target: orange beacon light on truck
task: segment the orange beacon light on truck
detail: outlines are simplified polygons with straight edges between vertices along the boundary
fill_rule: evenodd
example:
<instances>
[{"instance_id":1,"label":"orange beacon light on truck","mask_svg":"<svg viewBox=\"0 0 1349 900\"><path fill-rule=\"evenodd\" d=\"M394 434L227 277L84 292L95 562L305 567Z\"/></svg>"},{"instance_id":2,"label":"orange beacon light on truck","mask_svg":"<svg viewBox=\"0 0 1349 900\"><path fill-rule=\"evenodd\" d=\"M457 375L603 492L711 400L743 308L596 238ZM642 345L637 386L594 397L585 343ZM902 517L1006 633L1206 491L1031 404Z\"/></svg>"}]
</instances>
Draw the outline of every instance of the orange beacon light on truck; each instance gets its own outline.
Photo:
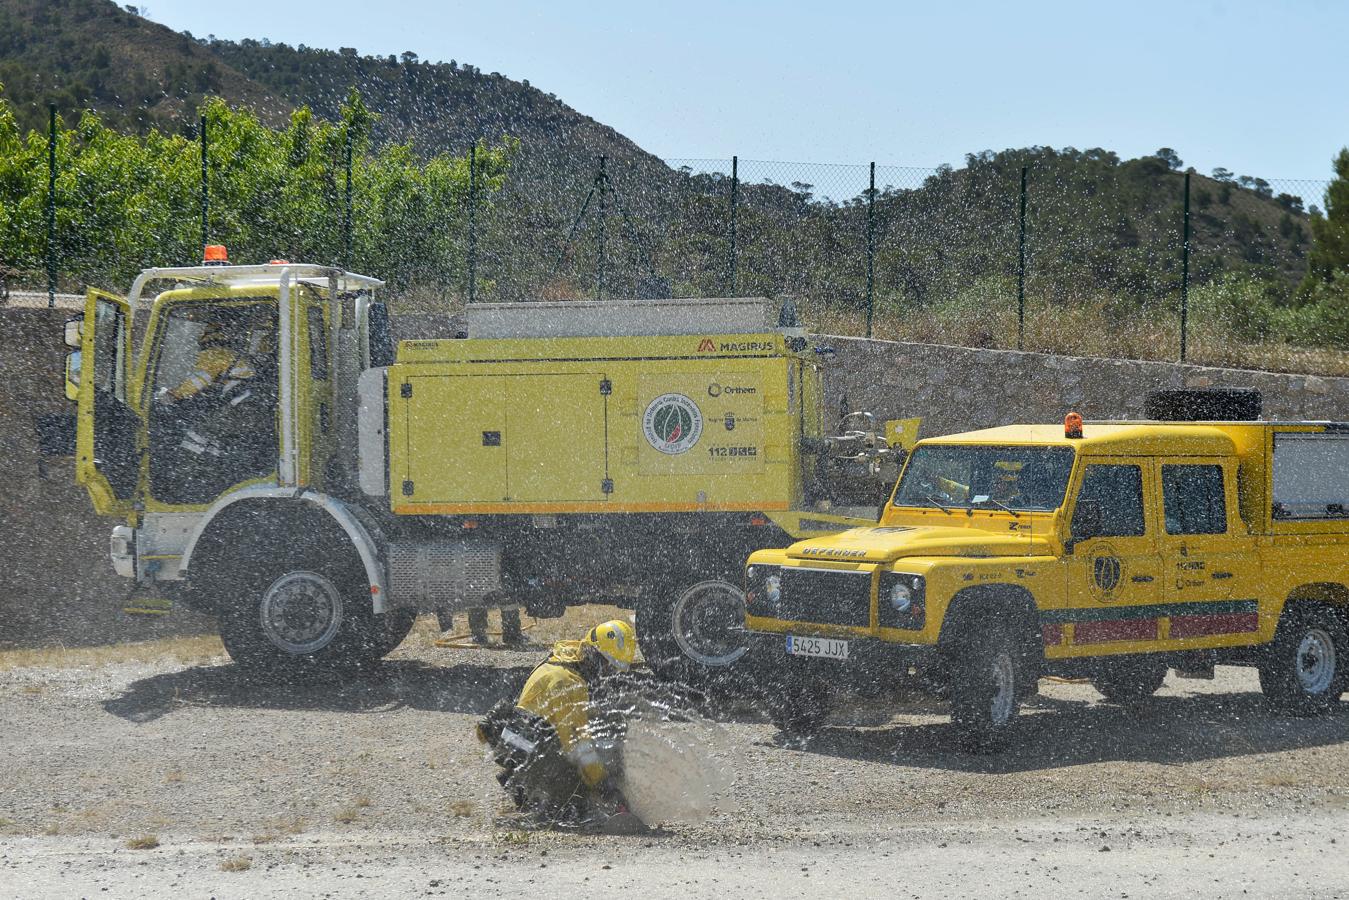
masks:
<instances>
[{"instance_id":1,"label":"orange beacon light on truck","mask_svg":"<svg viewBox=\"0 0 1349 900\"><path fill-rule=\"evenodd\" d=\"M1065 417L1064 423L1065 437L1071 439L1079 439L1083 437L1083 420L1080 414L1073 412L1069 412Z\"/></svg>"}]
</instances>

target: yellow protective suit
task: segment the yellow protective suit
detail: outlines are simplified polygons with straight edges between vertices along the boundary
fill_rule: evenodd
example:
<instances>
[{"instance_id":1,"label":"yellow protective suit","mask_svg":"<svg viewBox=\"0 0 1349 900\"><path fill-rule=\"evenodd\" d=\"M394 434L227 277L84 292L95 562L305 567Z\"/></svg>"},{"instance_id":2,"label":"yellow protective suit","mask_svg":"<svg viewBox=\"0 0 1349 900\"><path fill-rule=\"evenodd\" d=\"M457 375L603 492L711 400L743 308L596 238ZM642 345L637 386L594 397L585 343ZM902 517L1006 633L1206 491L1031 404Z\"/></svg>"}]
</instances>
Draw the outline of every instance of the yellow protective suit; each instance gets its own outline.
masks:
<instances>
[{"instance_id":1,"label":"yellow protective suit","mask_svg":"<svg viewBox=\"0 0 1349 900\"><path fill-rule=\"evenodd\" d=\"M542 718L551 724L557 733L563 755L577 767L585 784L590 787L598 786L605 778L607 773L594 745L590 731L590 687L579 671L583 651L581 641L556 642L548 660L536 668L527 681L516 703L517 707Z\"/></svg>"},{"instance_id":2,"label":"yellow protective suit","mask_svg":"<svg viewBox=\"0 0 1349 900\"><path fill-rule=\"evenodd\" d=\"M194 369L181 384L169 391L169 395L175 400L182 400L197 395L214 383L227 378L224 389L227 393L236 383L255 377L256 373L251 364L226 347L212 346L200 350L194 363Z\"/></svg>"}]
</instances>

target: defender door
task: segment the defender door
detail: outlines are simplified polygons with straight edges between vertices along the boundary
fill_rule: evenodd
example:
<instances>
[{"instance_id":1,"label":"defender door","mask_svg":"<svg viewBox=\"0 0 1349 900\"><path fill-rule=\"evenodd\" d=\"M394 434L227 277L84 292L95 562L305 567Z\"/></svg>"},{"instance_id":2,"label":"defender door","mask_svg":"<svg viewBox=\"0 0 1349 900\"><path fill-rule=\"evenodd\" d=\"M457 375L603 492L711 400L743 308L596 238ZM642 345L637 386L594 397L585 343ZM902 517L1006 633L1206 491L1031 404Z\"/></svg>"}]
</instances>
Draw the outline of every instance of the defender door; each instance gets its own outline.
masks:
<instances>
[{"instance_id":1,"label":"defender door","mask_svg":"<svg viewBox=\"0 0 1349 900\"><path fill-rule=\"evenodd\" d=\"M81 344L81 375L79 384L76 441L76 477L89 491L95 510L102 515L119 515L131 512L139 480L139 446L143 420L130 401L129 378L131 350L131 311L126 299L92 289L87 293Z\"/></svg>"},{"instance_id":2,"label":"defender door","mask_svg":"<svg viewBox=\"0 0 1349 900\"><path fill-rule=\"evenodd\" d=\"M1065 628L1072 626L1070 644L1075 647L1123 648L1125 644L1149 644L1158 641L1162 599L1161 560L1157 540L1154 469L1150 460L1123 458L1093 458L1082 467L1070 527L1075 540L1072 552L1067 558L1067 608L1056 614ZM1086 527L1087 520L1094 519L1091 529Z\"/></svg>"},{"instance_id":3,"label":"defender door","mask_svg":"<svg viewBox=\"0 0 1349 900\"><path fill-rule=\"evenodd\" d=\"M1259 627L1258 605L1254 589L1253 546L1237 515L1235 472L1231 461L1218 458L1175 458L1158 461L1164 523L1160 541L1165 576L1164 593L1170 607L1169 637L1174 640L1205 639L1217 636L1244 635L1248 643Z\"/></svg>"}]
</instances>

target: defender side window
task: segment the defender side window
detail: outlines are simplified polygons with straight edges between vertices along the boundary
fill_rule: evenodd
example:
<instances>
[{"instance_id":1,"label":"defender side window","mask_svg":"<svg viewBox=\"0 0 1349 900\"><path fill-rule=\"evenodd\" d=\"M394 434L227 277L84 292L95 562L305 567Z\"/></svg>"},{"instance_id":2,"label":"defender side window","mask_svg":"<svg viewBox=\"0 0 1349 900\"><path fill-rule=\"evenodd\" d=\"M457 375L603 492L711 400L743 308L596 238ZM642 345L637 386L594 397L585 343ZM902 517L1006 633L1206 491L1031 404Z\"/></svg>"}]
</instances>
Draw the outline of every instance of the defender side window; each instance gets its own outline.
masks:
<instances>
[{"instance_id":1,"label":"defender side window","mask_svg":"<svg viewBox=\"0 0 1349 900\"><path fill-rule=\"evenodd\" d=\"M1174 535L1223 534L1227 532L1227 517L1222 468L1217 465L1162 465L1162 480L1166 533Z\"/></svg>"},{"instance_id":2,"label":"defender side window","mask_svg":"<svg viewBox=\"0 0 1349 900\"><path fill-rule=\"evenodd\" d=\"M1089 506L1099 510L1099 529L1093 529L1093 536L1143 536L1145 531L1142 472L1140 466L1095 464L1086 466L1074 516L1074 533L1082 531L1079 521Z\"/></svg>"}]
</instances>

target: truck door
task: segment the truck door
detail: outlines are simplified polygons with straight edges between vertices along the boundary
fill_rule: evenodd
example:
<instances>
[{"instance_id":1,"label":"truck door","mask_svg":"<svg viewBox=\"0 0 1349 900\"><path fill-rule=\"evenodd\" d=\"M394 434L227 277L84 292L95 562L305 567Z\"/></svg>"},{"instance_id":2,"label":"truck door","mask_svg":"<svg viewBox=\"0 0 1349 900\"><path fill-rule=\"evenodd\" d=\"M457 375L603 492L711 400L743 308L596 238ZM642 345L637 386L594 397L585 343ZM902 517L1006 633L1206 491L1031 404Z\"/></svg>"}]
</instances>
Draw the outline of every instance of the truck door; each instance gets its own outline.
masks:
<instances>
[{"instance_id":1,"label":"truck door","mask_svg":"<svg viewBox=\"0 0 1349 900\"><path fill-rule=\"evenodd\" d=\"M1174 640L1197 639L1223 634L1254 634L1258 627L1257 602L1247 590L1251 586L1249 578L1244 578L1250 556L1250 537L1243 533L1237 511L1235 473L1229 460L1188 458L1158 461L1164 520L1160 539L1164 576L1164 597L1170 608L1169 637Z\"/></svg>"},{"instance_id":2,"label":"truck door","mask_svg":"<svg viewBox=\"0 0 1349 900\"><path fill-rule=\"evenodd\" d=\"M1064 628L1071 627L1072 646L1154 642L1158 640L1161 566L1156 537L1154 470L1149 463L1128 458L1112 459L1093 459L1083 467L1071 517L1072 553L1067 558L1067 608L1060 614Z\"/></svg>"},{"instance_id":3,"label":"truck door","mask_svg":"<svg viewBox=\"0 0 1349 900\"><path fill-rule=\"evenodd\" d=\"M102 515L125 514L131 510L139 479L139 451L142 420L130 401L129 380L131 349L130 309L126 299L92 289L87 293L81 343L81 375L79 384L76 441L76 478L87 487L96 511Z\"/></svg>"}]
</instances>

